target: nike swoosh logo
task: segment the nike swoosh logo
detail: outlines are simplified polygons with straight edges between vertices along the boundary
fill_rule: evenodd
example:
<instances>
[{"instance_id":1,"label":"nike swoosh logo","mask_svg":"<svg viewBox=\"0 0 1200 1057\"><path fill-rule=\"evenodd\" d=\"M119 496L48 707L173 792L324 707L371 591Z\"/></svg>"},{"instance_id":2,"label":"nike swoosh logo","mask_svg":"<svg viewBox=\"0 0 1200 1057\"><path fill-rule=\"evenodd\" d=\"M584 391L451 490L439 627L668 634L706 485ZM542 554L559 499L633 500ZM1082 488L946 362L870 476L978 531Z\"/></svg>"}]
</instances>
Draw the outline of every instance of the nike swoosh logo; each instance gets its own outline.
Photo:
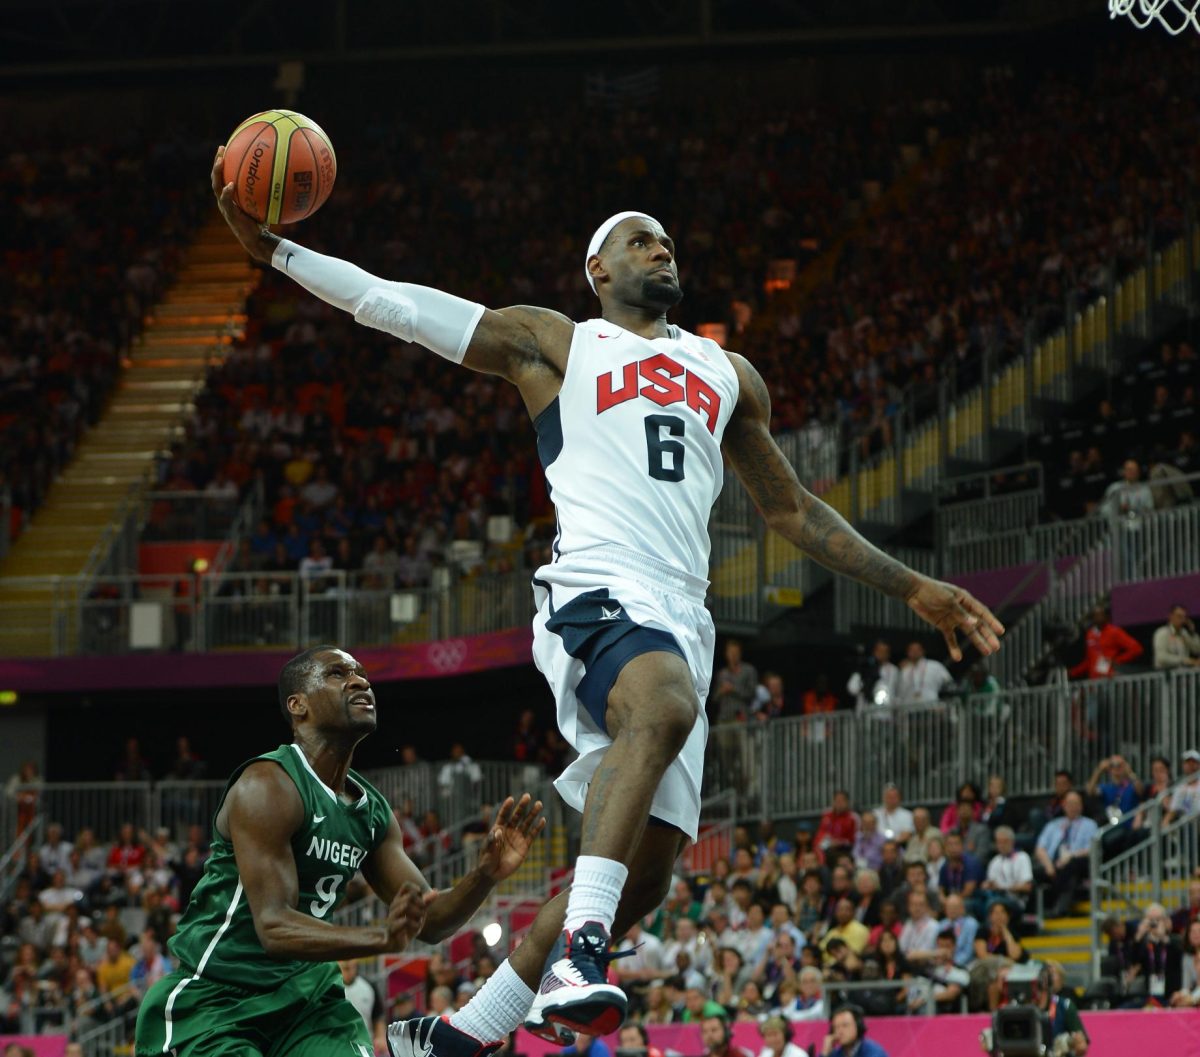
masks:
<instances>
[{"instance_id":1,"label":"nike swoosh logo","mask_svg":"<svg viewBox=\"0 0 1200 1057\"><path fill-rule=\"evenodd\" d=\"M294 253L290 252L287 255L285 262L285 272L289 270L290 262L294 255Z\"/></svg>"},{"instance_id":2,"label":"nike swoosh logo","mask_svg":"<svg viewBox=\"0 0 1200 1057\"><path fill-rule=\"evenodd\" d=\"M621 335L613 335L597 334L598 339L614 339L619 337Z\"/></svg>"},{"instance_id":3,"label":"nike swoosh logo","mask_svg":"<svg viewBox=\"0 0 1200 1057\"><path fill-rule=\"evenodd\" d=\"M621 608L619 605L614 611L610 611L601 605L602 617L603 620L618 620L621 616Z\"/></svg>"},{"instance_id":4,"label":"nike swoosh logo","mask_svg":"<svg viewBox=\"0 0 1200 1057\"><path fill-rule=\"evenodd\" d=\"M327 816L321 816L314 813L313 818L313 824L315 825L319 824L324 821Z\"/></svg>"}]
</instances>

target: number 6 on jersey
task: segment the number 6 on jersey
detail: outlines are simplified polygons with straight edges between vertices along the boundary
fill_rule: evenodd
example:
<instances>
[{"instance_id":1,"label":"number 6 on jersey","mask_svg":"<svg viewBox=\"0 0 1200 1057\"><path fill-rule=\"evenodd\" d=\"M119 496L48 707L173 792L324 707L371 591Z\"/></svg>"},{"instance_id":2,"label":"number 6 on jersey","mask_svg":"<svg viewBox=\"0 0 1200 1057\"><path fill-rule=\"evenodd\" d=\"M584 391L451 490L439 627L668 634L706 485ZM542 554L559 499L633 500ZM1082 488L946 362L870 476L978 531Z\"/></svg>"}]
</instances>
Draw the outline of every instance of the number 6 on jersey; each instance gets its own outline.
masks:
<instances>
[{"instance_id":1,"label":"number 6 on jersey","mask_svg":"<svg viewBox=\"0 0 1200 1057\"><path fill-rule=\"evenodd\" d=\"M648 456L648 473L653 479L670 482L681 482L685 477L684 464L685 449L682 443L669 437L683 437L685 432L685 421L676 415L650 414L644 419Z\"/></svg>"}]
</instances>

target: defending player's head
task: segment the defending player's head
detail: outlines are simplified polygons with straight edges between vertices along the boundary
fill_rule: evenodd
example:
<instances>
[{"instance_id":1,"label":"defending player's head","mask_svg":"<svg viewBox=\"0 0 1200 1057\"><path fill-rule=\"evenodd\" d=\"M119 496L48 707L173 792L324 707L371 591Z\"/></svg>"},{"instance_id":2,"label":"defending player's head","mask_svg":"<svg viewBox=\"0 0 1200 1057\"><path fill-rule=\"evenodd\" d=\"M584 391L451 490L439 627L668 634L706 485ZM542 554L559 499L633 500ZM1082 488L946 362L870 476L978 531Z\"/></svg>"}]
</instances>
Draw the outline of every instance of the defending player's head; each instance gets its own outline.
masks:
<instances>
[{"instance_id":1,"label":"defending player's head","mask_svg":"<svg viewBox=\"0 0 1200 1057\"><path fill-rule=\"evenodd\" d=\"M675 257L675 245L658 221L642 213L626 212L617 214L605 221L592 236L585 261L585 275L604 307L616 304L644 310L656 314L663 314L682 300Z\"/></svg>"},{"instance_id":2,"label":"defending player's head","mask_svg":"<svg viewBox=\"0 0 1200 1057\"><path fill-rule=\"evenodd\" d=\"M324 644L309 648L288 661L280 672L278 690L280 709L294 732L305 726L325 733L346 732L356 741L374 731L376 724L375 698L363 666L347 652L333 645Z\"/></svg>"}]
</instances>

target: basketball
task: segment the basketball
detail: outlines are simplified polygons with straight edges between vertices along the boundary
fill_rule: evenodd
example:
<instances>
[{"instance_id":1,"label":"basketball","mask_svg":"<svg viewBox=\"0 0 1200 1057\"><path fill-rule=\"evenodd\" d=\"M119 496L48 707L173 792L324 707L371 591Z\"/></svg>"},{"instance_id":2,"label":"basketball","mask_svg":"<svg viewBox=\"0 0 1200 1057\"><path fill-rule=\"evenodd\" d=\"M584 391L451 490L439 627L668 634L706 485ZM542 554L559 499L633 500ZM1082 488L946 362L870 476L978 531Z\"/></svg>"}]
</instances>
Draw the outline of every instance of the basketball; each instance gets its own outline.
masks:
<instances>
[{"instance_id":1,"label":"basketball","mask_svg":"<svg viewBox=\"0 0 1200 1057\"><path fill-rule=\"evenodd\" d=\"M247 214L269 225L295 223L313 214L330 196L336 176L336 156L328 136L315 122L296 112L281 109L258 113L242 122L231 135L224 156L224 180L233 183L236 204Z\"/></svg>"}]
</instances>

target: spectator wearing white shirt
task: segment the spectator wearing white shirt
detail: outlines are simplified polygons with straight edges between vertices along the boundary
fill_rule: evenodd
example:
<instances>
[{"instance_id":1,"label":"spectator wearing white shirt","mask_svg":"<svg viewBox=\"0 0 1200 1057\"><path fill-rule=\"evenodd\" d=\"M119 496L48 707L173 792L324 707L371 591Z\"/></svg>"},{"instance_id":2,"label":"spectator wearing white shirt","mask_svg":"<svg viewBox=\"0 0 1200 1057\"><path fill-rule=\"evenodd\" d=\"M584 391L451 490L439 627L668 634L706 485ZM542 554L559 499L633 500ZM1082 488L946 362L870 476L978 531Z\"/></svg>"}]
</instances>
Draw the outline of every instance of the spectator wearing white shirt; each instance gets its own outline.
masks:
<instances>
[{"instance_id":1,"label":"spectator wearing white shirt","mask_svg":"<svg viewBox=\"0 0 1200 1057\"><path fill-rule=\"evenodd\" d=\"M853 673L847 683L846 689L856 699L856 710L860 715L874 707L885 707L895 703L898 695L900 670L890 660L890 645L879 639L874 645L871 658L863 660L859 669Z\"/></svg>"},{"instance_id":2,"label":"spectator wearing white shirt","mask_svg":"<svg viewBox=\"0 0 1200 1057\"><path fill-rule=\"evenodd\" d=\"M985 917L991 905L996 902L1005 903L1014 919L1024 913L1027 898L1033 887L1032 861L1026 852L1016 849L1014 831L1009 826L999 826L994 833L997 852L989 862L985 881L981 887L986 893Z\"/></svg>"},{"instance_id":3,"label":"spectator wearing white shirt","mask_svg":"<svg viewBox=\"0 0 1200 1057\"><path fill-rule=\"evenodd\" d=\"M736 933L736 946L747 965L757 966L764 957L774 938L774 933L765 923L765 914L760 904L753 903L747 908L744 927Z\"/></svg>"},{"instance_id":4,"label":"spectator wearing white shirt","mask_svg":"<svg viewBox=\"0 0 1200 1057\"><path fill-rule=\"evenodd\" d=\"M70 855L74 848L72 843L63 839L63 830L61 824L54 822L47 827L46 840L39 850L40 861L46 872L52 875L59 870L66 872L70 869Z\"/></svg>"},{"instance_id":5,"label":"spectator wearing white shirt","mask_svg":"<svg viewBox=\"0 0 1200 1057\"><path fill-rule=\"evenodd\" d=\"M807 1052L792 1041L792 1029L784 1016L773 1016L766 1019L759 1027L764 1046L757 1057L807 1057Z\"/></svg>"},{"instance_id":6,"label":"spectator wearing white shirt","mask_svg":"<svg viewBox=\"0 0 1200 1057\"><path fill-rule=\"evenodd\" d=\"M910 962L918 963L932 960L936 955L939 930L939 922L930 914L927 896L921 891L911 891L908 896L909 917L902 928L899 938L899 944L901 951Z\"/></svg>"},{"instance_id":7,"label":"spectator wearing white shirt","mask_svg":"<svg viewBox=\"0 0 1200 1057\"><path fill-rule=\"evenodd\" d=\"M681 917L674 921L675 938L663 945L662 954L665 975L671 975L694 969L709 976L713 954L712 947L701 934L695 921L687 917Z\"/></svg>"},{"instance_id":8,"label":"spectator wearing white shirt","mask_svg":"<svg viewBox=\"0 0 1200 1057\"><path fill-rule=\"evenodd\" d=\"M1173 822L1180 818L1200 814L1200 751L1190 748L1182 755L1181 768L1183 774L1182 783L1171 798L1171 809L1166 821Z\"/></svg>"},{"instance_id":9,"label":"spectator wearing white shirt","mask_svg":"<svg viewBox=\"0 0 1200 1057\"><path fill-rule=\"evenodd\" d=\"M51 886L44 889L38 894L38 898L49 915L59 915L65 913L68 907L81 905L85 894L79 889L69 885L66 880L65 872L61 868L54 871Z\"/></svg>"},{"instance_id":10,"label":"spectator wearing white shirt","mask_svg":"<svg viewBox=\"0 0 1200 1057\"><path fill-rule=\"evenodd\" d=\"M882 797L882 806L873 810L880 832L886 840L894 840L901 844L905 844L914 832L914 814L902 805L900 789L892 782L884 786Z\"/></svg>"},{"instance_id":11,"label":"spectator wearing white shirt","mask_svg":"<svg viewBox=\"0 0 1200 1057\"><path fill-rule=\"evenodd\" d=\"M790 1023L800 1023L826 1020L827 1014L821 970L812 966L807 966L798 973L798 995L790 1002L779 1009L781 1013Z\"/></svg>"},{"instance_id":12,"label":"spectator wearing white shirt","mask_svg":"<svg viewBox=\"0 0 1200 1057\"><path fill-rule=\"evenodd\" d=\"M899 698L902 704L928 703L938 701L941 689L949 685L953 685L954 681L946 667L939 661L927 658L922 643L913 640L907 647L905 663L899 674Z\"/></svg>"},{"instance_id":13,"label":"spectator wearing white shirt","mask_svg":"<svg viewBox=\"0 0 1200 1057\"><path fill-rule=\"evenodd\" d=\"M1153 638L1154 668L1159 669L1200 666L1200 637L1184 606L1177 603L1171 607L1167 623L1155 631Z\"/></svg>"},{"instance_id":14,"label":"spectator wearing white shirt","mask_svg":"<svg viewBox=\"0 0 1200 1057\"><path fill-rule=\"evenodd\" d=\"M651 982L674 973L666 961L663 942L642 928L642 924L639 920L633 924L617 947L618 953L632 952L612 963L620 985L640 1007L644 1002L644 996Z\"/></svg>"}]
</instances>

